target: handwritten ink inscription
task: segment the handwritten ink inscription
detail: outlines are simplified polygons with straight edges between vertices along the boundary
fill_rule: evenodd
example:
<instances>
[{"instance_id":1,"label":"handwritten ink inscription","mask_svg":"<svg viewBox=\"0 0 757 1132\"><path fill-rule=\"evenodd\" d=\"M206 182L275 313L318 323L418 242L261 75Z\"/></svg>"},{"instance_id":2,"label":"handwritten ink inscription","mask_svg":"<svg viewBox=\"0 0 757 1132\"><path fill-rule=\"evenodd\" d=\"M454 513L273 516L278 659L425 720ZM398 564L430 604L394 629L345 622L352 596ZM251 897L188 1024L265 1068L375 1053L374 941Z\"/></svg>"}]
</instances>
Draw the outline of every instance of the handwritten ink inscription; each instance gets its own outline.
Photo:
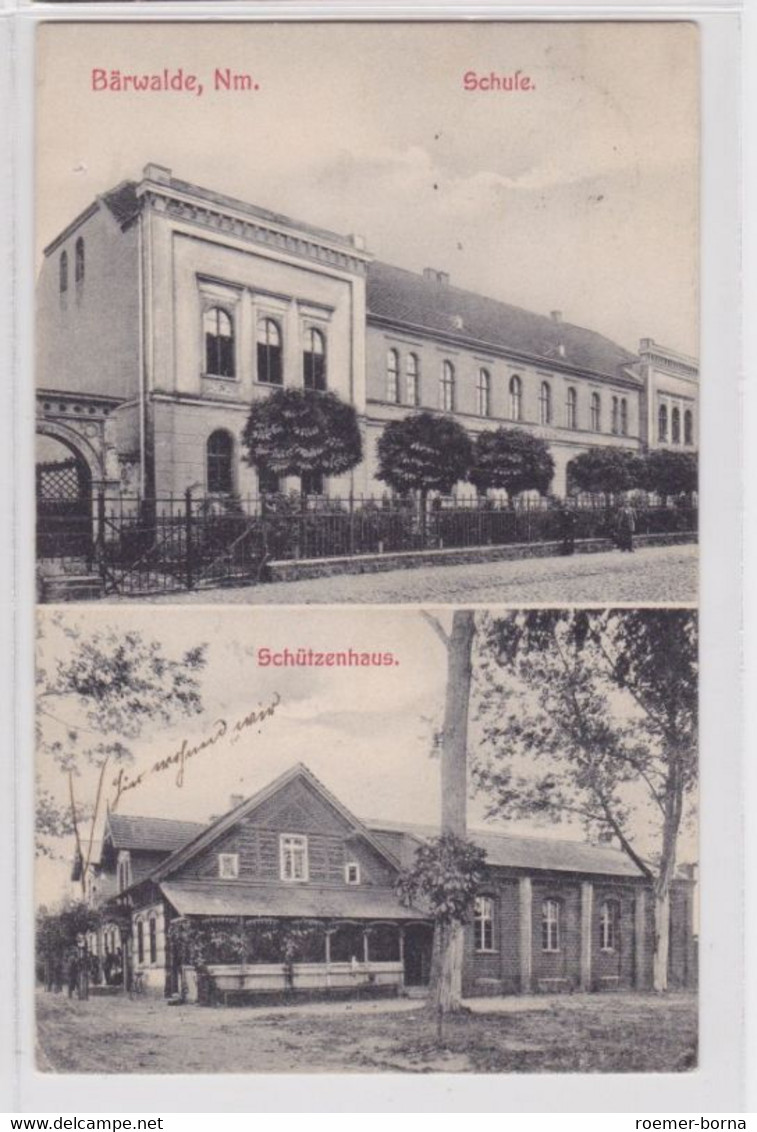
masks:
<instances>
[{"instance_id":1,"label":"handwritten ink inscription","mask_svg":"<svg viewBox=\"0 0 757 1132\"><path fill-rule=\"evenodd\" d=\"M192 746L185 737L176 751L154 763L140 774L130 777L122 768L112 782L114 796L110 804L111 811L115 811L118 802L123 794L142 785L147 777L176 768L175 783L177 787L182 787L184 783L186 765L189 760L213 748L223 739L228 737L232 744L237 742L246 731L272 717L281 702L280 693L275 693L272 700L266 707L253 710L232 722L222 719L215 720L209 735Z\"/></svg>"}]
</instances>

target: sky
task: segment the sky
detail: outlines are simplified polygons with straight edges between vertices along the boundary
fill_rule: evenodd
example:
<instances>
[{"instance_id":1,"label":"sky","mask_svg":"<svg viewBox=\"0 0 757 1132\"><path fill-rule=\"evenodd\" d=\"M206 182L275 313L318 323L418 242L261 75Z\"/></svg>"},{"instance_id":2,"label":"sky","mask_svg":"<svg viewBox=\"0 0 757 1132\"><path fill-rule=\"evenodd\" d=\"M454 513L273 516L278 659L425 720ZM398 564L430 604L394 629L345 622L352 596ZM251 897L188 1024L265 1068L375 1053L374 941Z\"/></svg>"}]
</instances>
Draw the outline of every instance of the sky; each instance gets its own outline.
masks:
<instances>
[{"instance_id":1,"label":"sky","mask_svg":"<svg viewBox=\"0 0 757 1132\"><path fill-rule=\"evenodd\" d=\"M125 178L138 180L147 161L169 166L177 177L345 234L361 233L374 256L418 272L428 265L450 273L452 283L543 313L559 308L567 321L590 327L633 350L643 336L690 354L698 354L698 39L694 23L467 23L42 24L39 30L37 74L37 253L93 199ZM159 72L165 67L196 74L205 85L204 94L92 92L92 68L141 74ZM464 90L463 75L526 74L532 88L515 92ZM212 91L214 70L227 68L253 76L257 91Z\"/></svg>"},{"instance_id":2,"label":"sky","mask_svg":"<svg viewBox=\"0 0 757 1132\"><path fill-rule=\"evenodd\" d=\"M206 643L207 665L201 676L203 713L165 728L149 723L132 746L136 760L125 769L131 779L177 751L185 738L191 748L219 731L218 720L227 722L225 737L187 761L181 786L174 768L146 774L141 783L118 799L117 812L205 822L229 810L232 795L249 796L301 761L359 818L438 825L440 812L440 764L433 752L435 735L442 725L446 684L446 653L441 641L417 609L292 607L280 609L196 606L179 608L131 605L120 610L98 607L37 610L41 631L39 665L49 672L70 648L66 631L75 626L87 633L106 628L141 632L146 640L160 641L164 655L178 659L187 649ZM394 664L368 668L262 667L258 650L282 648L391 653ZM66 892L74 848L72 838L55 843L56 858L38 857L36 879L37 901L52 905ZM63 736L68 727L82 725L73 701L46 701L45 733L50 740ZM493 830L582 840L582 830L564 825L503 822L491 824ZM63 803L67 798L67 781L52 761L39 756L37 770L40 781ZM471 828L485 826L486 797L477 795L469 800L468 821ZM272 716L257 725L236 730L237 722L272 703L278 695L281 699ZM94 799L95 779L85 774L75 780L78 804ZM695 859L695 840L683 838L681 860ZM440 611L438 620L448 628L452 612ZM109 776L106 800L115 801L113 779Z\"/></svg>"}]
</instances>

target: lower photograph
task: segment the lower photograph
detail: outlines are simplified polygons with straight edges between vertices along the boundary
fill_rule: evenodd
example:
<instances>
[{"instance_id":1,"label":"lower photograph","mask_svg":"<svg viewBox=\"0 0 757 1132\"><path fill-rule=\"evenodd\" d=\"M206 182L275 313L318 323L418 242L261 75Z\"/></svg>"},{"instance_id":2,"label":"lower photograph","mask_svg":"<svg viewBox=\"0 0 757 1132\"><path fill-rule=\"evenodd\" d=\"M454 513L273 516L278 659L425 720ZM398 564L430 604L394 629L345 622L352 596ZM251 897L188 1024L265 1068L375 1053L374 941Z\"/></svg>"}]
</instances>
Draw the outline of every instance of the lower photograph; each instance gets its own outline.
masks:
<instances>
[{"instance_id":1,"label":"lower photograph","mask_svg":"<svg viewBox=\"0 0 757 1132\"><path fill-rule=\"evenodd\" d=\"M697 1067L698 803L696 610L684 608L184 608L53 605L38 609L35 931L37 1069L56 1074L688 1072Z\"/></svg>"}]
</instances>

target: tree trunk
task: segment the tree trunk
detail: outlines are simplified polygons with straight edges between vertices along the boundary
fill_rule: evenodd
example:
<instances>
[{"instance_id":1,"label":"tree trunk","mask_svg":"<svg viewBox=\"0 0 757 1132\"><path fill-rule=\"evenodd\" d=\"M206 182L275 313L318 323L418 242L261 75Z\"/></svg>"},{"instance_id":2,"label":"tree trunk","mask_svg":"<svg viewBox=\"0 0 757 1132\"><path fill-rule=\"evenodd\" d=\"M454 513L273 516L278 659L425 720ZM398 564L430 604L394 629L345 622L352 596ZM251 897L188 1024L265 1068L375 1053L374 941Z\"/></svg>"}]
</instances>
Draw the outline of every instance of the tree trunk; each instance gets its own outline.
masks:
<instances>
[{"instance_id":1,"label":"tree trunk","mask_svg":"<svg viewBox=\"0 0 757 1132\"><path fill-rule=\"evenodd\" d=\"M659 872L655 882L653 982L653 990L664 993L668 987L669 938L670 928L670 889L675 874L677 842L683 808L683 792L680 763L676 753L672 751L669 761L669 770L665 793L662 844Z\"/></svg>"},{"instance_id":2,"label":"tree trunk","mask_svg":"<svg viewBox=\"0 0 757 1132\"><path fill-rule=\"evenodd\" d=\"M466 817L467 789L467 741L469 702L472 668L471 654L475 628L474 613L468 609L454 612L452 629L447 642L447 677L445 711L441 760L441 832L465 839L467 830ZM437 922L435 926L434 951L430 982L429 1005L442 1015L460 1009L462 1001L462 977L464 926L457 923L445 925Z\"/></svg>"},{"instance_id":3,"label":"tree trunk","mask_svg":"<svg viewBox=\"0 0 757 1132\"><path fill-rule=\"evenodd\" d=\"M658 892L656 884L655 889L654 920L655 943L653 959L653 989L658 992L663 992L667 990L668 982L669 940L670 916L670 897L669 892Z\"/></svg>"}]
</instances>

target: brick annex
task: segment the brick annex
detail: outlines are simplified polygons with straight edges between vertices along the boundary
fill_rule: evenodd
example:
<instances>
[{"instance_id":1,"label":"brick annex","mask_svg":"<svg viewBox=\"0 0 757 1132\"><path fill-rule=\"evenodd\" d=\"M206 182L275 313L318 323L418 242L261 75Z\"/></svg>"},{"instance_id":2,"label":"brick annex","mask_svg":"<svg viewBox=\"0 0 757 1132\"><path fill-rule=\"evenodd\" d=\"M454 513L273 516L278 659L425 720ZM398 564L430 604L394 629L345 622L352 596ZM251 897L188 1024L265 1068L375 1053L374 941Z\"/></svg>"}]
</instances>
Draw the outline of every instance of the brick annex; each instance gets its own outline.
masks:
<instances>
[{"instance_id":1,"label":"brick annex","mask_svg":"<svg viewBox=\"0 0 757 1132\"><path fill-rule=\"evenodd\" d=\"M429 982L433 929L426 910L401 904L394 887L400 870L412 863L417 847L438 831L420 826L359 820L301 763L249 799L233 798L230 811L208 824L109 813L98 859L88 866L85 886L89 902L101 910L101 928L89 936L89 949L111 984L133 986L135 979L152 995L219 1001L258 995L348 993L400 994ZM468 835L487 851L486 875L465 931L463 991L466 996L569 991L645 990L651 988L654 926L651 883L621 851L603 845L475 831ZM696 974L692 878L681 876L674 881L671 896L669 982L672 989L694 985ZM185 941L205 929L206 945L201 966ZM227 945L231 936L242 942L232 954ZM81 880L82 863L75 861L73 876Z\"/></svg>"}]
</instances>

